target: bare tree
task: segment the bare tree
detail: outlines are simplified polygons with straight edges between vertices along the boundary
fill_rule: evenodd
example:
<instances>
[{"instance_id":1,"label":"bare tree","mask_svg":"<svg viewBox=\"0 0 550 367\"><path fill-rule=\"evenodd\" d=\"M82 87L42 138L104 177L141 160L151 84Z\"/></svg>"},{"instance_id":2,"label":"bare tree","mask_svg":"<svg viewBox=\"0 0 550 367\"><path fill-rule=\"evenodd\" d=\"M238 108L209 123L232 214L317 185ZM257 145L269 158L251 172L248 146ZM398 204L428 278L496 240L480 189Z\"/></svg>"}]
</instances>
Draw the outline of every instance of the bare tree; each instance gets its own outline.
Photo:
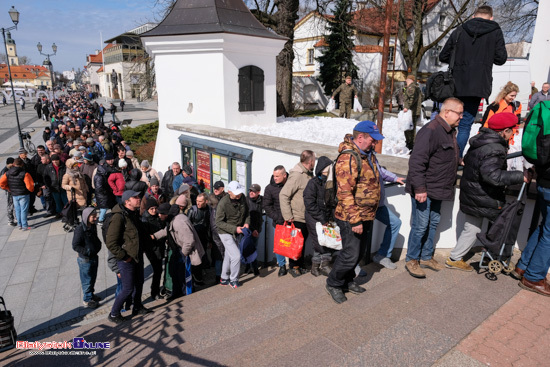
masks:
<instances>
[{"instance_id":1,"label":"bare tree","mask_svg":"<svg viewBox=\"0 0 550 367\"><path fill-rule=\"evenodd\" d=\"M538 6L540 0L495 0L490 3L495 8L495 19L500 25L503 31L507 43L523 41L531 42L537 15Z\"/></svg>"},{"instance_id":2,"label":"bare tree","mask_svg":"<svg viewBox=\"0 0 550 367\"><path fill-rule=\"evenodd\" d=\"M22 65L31 65L32 63L30 57L24 56L20 56L19 59L19 64Z\"/></svg>"}]
</instances>

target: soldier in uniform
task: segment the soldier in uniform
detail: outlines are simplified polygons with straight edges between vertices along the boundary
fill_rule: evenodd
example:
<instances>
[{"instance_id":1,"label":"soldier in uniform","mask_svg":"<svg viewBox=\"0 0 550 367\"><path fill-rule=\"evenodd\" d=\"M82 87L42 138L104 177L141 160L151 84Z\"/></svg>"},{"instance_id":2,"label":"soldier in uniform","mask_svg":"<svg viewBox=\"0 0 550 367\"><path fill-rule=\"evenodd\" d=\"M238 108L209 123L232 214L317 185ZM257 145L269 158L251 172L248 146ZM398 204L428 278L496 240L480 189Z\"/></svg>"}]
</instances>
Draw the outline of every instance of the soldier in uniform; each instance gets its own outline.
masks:
<instances>
[{"instance_id":1,"label":"soldier in uniform","mask_svg":"<svg viewBox=\"0 0 550 367\"><path fill-rule=\"evenodd\" d=\"M326 289L336 303L342 303L346 301L345 291L357 294L364 293L365 289L354 282L355 274L355 268L364 254L372 233L373 224L380 199L380 174L377 161L373 149L376 143L384 138L373 121L363 121L354 126L353 134L347 134L338 149L340 153L335 166L336 184L338 201L334 215L341 232L342 242L342 249L338 254L326 283Z\"/></svg>"},{"instance_id":2,"label":"soldier in uniform","mask_svg":"<svg viewBox=\"0 0 550 367\"><path fill-rule=\"evenodd\" d=\"M333 93L331 98L334 99L335 95L339 93L339 101L340 117L344 117L349 118L351 117L351 113L353 101L354 96L357 95L357 89L352 84L352 80L351 76L346 76L345 83L341 84Z\"/></svg>"},{"instance_id":3,"label":"soldier in uniform","mask_svg":"<svg viewBox=\"0 0 550 367\"><path fill-rule=\"evenodd\" d=\"M403 111L406 112L411 109L412 114L413 126L413 130L408 130L404 132L406 141L406 145L408 149L412 151L414 144L415 137L416 133L416 123L421 113L421 92L414 75L408 75L406 81L406 86L404 92L404 107Z\"/></svg>"}]
</instances>

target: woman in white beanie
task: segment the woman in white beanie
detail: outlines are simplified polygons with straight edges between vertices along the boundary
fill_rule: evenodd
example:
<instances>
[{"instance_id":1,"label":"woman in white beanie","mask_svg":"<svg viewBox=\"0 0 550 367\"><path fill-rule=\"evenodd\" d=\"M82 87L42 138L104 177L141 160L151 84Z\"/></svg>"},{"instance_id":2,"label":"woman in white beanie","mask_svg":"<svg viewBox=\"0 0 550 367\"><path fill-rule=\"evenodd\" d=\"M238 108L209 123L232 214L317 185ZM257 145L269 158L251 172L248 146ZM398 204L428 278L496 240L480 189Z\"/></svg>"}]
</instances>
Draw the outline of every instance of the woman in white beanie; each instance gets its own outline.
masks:
<instances>
[{"instance_id":1,"label":"woman in white beanie","mask_svg":"<svg viewBox=\"0 0 550 367\"><path fill-rule=\"evenodd\" d=\"M142 172L142 175L141 180L145 182L150 186L150 182L152 177L156 177L157 181L161 182L160 178L157 171L153 168L150 165L148 160L143 160L141 163L140 168Z\"/></svg>"}]
</instances>

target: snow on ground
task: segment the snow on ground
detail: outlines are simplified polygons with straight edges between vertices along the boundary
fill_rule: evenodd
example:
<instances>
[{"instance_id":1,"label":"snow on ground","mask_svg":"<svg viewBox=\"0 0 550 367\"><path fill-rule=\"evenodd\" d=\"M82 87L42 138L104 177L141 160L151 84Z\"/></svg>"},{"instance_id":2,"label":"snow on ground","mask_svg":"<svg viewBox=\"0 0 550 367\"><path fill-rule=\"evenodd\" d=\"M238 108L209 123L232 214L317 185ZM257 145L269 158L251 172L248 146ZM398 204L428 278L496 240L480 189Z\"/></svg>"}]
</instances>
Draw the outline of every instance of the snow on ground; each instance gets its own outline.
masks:
<instances>
[{"instance_id":1,"label":"snow on ground","mask_svg":"<svg viewBox=\"0 0 550 367\"><path fill-rule=\"evenodd\" d=\"M243 126L238 130L266 135L307 142L322 144L337 147L343 140L345 134L351 133L358 121L353 119L315 116L316 117L301 117L295 118L279 117L275 124L264 126ZM409 151L405 145L405 139L403 129L397 117L391 117L383 120L383 125L382 132L385 138L383 141L382 150L383 154L405 157L409 157ZM521 131L515 137L514 145L510 147L509 153L521 150ZM508 161L509 169L521 169L522 163L522 158L516 158ZM477 134L481 125L475 122L471 128L470 137ZM430 121L426 119L417 125L417 130ZM468 145L464 153L467 153Z\"/></svg>"}]
</instances>

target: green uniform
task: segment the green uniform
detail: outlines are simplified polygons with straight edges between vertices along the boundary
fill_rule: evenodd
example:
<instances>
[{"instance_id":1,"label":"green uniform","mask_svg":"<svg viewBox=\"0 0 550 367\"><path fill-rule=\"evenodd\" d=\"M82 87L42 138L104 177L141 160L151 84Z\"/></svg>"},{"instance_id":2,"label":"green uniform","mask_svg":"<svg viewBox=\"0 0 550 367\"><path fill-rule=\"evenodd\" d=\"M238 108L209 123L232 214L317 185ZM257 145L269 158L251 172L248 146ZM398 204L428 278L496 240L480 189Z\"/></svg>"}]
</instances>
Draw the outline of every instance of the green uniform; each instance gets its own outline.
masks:
<instances>
[{"instance_id":1,"label":"green uniform","mask_svg":"<svg viewBox=\"0 0 550 367\"><path fill-rule=\"evenodd\" d=\"M413 149L416 132L416 123L421 113L421 100L420 96L421 94L420 89L417 83L413 82L409 86L405 87L403 95L404 101L404 107L411 111L412 115L413 123L413 129L404 132L406 140L406 145L409 150Z\"/></svg>"},{"instance_id":2,"label":"green uniform","mask_svg":"<svg viewBox=\"0 0 550 367\"><path fill-rule=\"evenodd\" d=\"M357 96L357 89L352 84L348 85L347 83L343 83L332 93L332 98L339 93L339 101L340 117L350 118L353 104L353 99L356 94Z\"/></svg>"}]
</instances>

